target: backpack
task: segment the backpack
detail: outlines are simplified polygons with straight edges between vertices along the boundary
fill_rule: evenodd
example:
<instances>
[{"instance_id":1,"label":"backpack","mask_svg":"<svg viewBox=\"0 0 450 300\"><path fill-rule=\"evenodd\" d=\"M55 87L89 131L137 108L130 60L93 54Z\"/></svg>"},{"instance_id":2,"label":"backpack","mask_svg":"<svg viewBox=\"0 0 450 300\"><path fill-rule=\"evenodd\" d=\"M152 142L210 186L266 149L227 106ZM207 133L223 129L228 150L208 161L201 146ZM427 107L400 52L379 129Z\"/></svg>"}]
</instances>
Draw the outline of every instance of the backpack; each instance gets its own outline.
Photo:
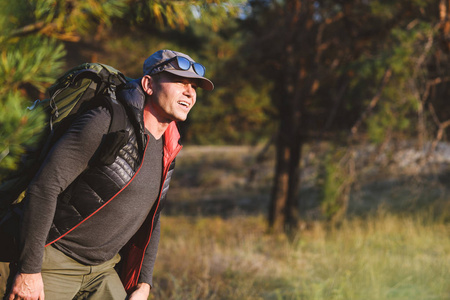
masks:
<instances>
[{"instance_id":1,"label":"backpack","mask_svg":"<svg viewBox=\"0 0 450 300\"><path fill-rule=\"evenodd\" d=\"M76 117L90 109L101 106L106 107L111 113L111 123L107 134L101 143L98 163L106 165L113 163L119 151L126 143L129 135L125 129L127 116L124 106L118 102L115 90L130 80L119 71L107 65L96 63L85 63L71 69L60 77L56 81L48 90L49 98L42 100L36 100L33 106L27 109L41 109L48 115L48 121L40 137L40 141L30 149L22 157L18 171L0 184L0 245L0 261L12 261L17 258L17 241L19 230L19 222L22 212L22 202L27 187L38 170L49 150L68 128Z\"/></svg>"}]
</instances>

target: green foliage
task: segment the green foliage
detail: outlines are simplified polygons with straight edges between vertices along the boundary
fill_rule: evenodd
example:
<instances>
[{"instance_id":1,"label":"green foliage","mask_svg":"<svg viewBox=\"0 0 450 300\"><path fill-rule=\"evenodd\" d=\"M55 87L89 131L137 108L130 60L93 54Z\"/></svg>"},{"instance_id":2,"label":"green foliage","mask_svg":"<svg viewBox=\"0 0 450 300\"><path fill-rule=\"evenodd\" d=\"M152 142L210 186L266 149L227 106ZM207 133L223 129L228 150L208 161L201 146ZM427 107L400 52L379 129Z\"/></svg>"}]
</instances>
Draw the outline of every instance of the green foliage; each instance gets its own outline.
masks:
<instances>
[{"instance_id":1,"label":"green foliage","mask_svg":"<svg viewBox=\"0 0 450 300\"><path fill-rule=\"evenodd\" d=\"M29 1L18 0L12 2L0 1L0 80L3 84L0 88L0 124L2 129L0 139L0 160L1 164L0 175L1 181L19 166L21 155L25 153L26 149L36 143L45 122L43 113L38 111L28 112L26 107L31 105L32 100L31 96L43 97L45 90L56 78L62 71L64 64L65 49L63 44L56 40L76 40L78 34L91 29L100 23L108 24L110 17L118 17L126 6L124 1L98 1L88 0L75 2L39 0Z\"/></svg>"},{"instance_id":2,"label":"green foliage","mask_svg":"<svg viewBox=\"0 0 450 300\"><path fill-rule=\"evenodd\" d=\"M37 33L52 37L57 39L71 41L78 41L80 34L92 33L99 24L111 25L111 19L121 17L124 13L128 6L126 0L86 0L73 2L69 2L64 0L34 0L30 1L24 0L19 0L7 3L2 3L0 7L5 8L0 14L4 16L4 20L1 24L3 31L1 40L10 39L17 39L24 35L33 34Z\"/></svg>"},{"instance_id":3,"label":"green foliage","mask_svg":"<svg viewBox=\"0 0 450 300\"><path fill-rule=\"evenodd\" d=\"M200 1L191 1L191 3L195 5L191 8L194 12L194 18L198 23L203 24L208 24L208 27L217 32L225 27L229 27L231 19L237 18L246 4L246 0L232 0L228 1L212 0L202 0Z\"/></svg>"},{"instance_id":4,"label":"green foliage","mask_svg":"<svg viewBox=\"0 0 450 300\"><path fill-rule=\"evenodd\" d=\"M179 27L185 27L188 23L188 16L190 13L190 3L182 1L172 1L150 0L133 0L129 2L130 8L126 19L135 24L141 24L156 23L161 25L166 24L174 28Z\"/></svg>"},{"instance_id":5,"label":"green foliage","mask_svg":"<svg viewBox=\"0 0 450 300\"><path fill-rule=\"evenodd\" d=\"M61 73L63 65L63 59L65 52L63 45L51 39L33 36L29 36L21 39L15 43L9 44L1 50L0 65L0 81L6 83L0 87L0 94L4 93L8 90L16 90L25 84L29 84L43 93L46 89L54 80L56 75Z\"/></svg>"},{"instance_id":6,"label":"green foliage","mask_svg":"<svg viewBox=\"0 0 450 300\"><path fill-rule=\"evenodd\" d=\"M63 44L55 40L41 35L30 35L20 36L25 32L27 27L20 27L39 18L45 19L42 10L50 11L48 7L44 10L42 1L15 1L10 5L3 7L4 3L0 4L0 8L5 8L5 10L0 11L0 15L9 14L2 20L9 20L0 23L1 27L0 43L2 47L0 51L0 81L4 84L0 85L0 125L2 129L0 139L0 161L1 165L0 172L0 181L7 177L19 166L21 155L25 153L26 149L36 143L39 135L45 123L44 114L39 111L30 112L25 108L31 105L32 101L31 95L35 96L42 96L47 88L55 79L57 74L61 73L65 52Z\"/></svg>"},{"instance_id":7,"label":"green foliage","mask_svg":"<svg viewBox=\"0 0 450 300\"><path fill-rule=\"evenodd\" d=\"M28 22L33 19L32 16L33 10L28 8L30 8L27 1L20 0L14 1L0 0L0 27L2 30L0 33L0 43L4 41L8 37L12 31L16 29L22 25L21 23L28 18Z\"/></svg>"},{"instance_id":8,"label":"green foliage","mask_svg":"<svg viewBox=\"0 0 450 300\"><path fill-rule=\"evenodd\" d=\"M412 138L417 134L417 115L420 105L423 101L422 96L425 92L428 74L427 65L432 48L430 43L436 34L435 29L427 22L417 20L404 27L394 27L388 34L383 44L379 44L374 51L366 53L350 64L349 68L356 74L350 78L350 89L351 97L355 99L364 99L360 105L362 112L377 94L380 94L379 99L367 118L365 123L369 139L376 143L381 143L387 138L387 132L400 136ZM384 86L382 82L384 74L388 69L392 74ZM357 102L349 102L347 106L354 108Z\"/></svg>"},{"instance_id":9,"label":"green foliage","mask_svg":"<svg viewBox=\"0 0 450 300\"><path fill-rule=\"evenodd\" d=\"M427 76L427 70L420 65L422 59L428 55L426 47L427 40L432 37L433 33L432 29L428 23L420 23L410 30L402 30L397 28L392 31L393 45L389 52L386 63L393 71L393 76L390 82L383 91L382 98L377 109L377 113L368 119L368 133L372 140L379 143L384 140L387 132L394 132L401 133L405 136L412 137L417 134L416 127L417 121L414 117L418 114L419 104L422 100L420 97L424 92L425 85L424 80Z\"/></svg>"},{"instance_id":10,"label":"green foliage","mask_svg":"<svg viewBox=\"0 0 450 300\"><path fill-rule=\"evenodd\" d=\"M15 171L20 161L21 154L24 154L26 148L31 146L37 142L39 138L39 134L43 129L45 122L45 114L37 110L30 111L26 109L26 100L17 92L11 91L2 95L0 99L0 126L2 129L0 133L0 181L7 177L11 172Z\"/></svg>"},{"instance_id":11,"label":"green foliage","mask_svg":"<svg viewBox=\"0 0 450 300\"><path fill-rule=\"evenodd\" d=\"M230 18L237 16L241 9L241 7L245 1L243 0L233 0L229 1L217 0L208 0L180 1L172 0L168 1L164 0L131 0L127 1L130 8L124 20L129 22L133 25L144 26L149 25L158 26L162 28L168 27L174 29L184 29L193 22L205 25L214 31L218 31L222 26L226 26Z\"/></svg>"},{"instance_id":12,"label":"green foliage","mask_svg":"<svg viewBox=\"0 0 450 300\"><path fill-rule=\"evenodd\" d=\"M0 81L4 84L0 85L0 125L2 129L0 136L0 161L1 165L0 172L0 181L5 178L18 167L21 155L32 145L37 142L37 138L44 125L44 114L38 111L29 112L26 108L32 104L31 94L36 95L43 95L47 87L54 81L56 74L61 73L65 51L62 44L52 39L40 36L26 36L19 39L4 35L1 39L2 48L0 52ZM2 33L11 32L4 23L5 29ZM20 15L15 19L19 22ZM26 9L25 15L30 12ZM17 7L12 5L12 9ZM13 19L14 15L9 17Z\"/></svg>"},{"instance_id":13,"label":"green foliage","mask_svg":"<svg viewBox=\"0 0 450 300\"><path fill-rule=\"evenodd\" d=\"M259 89L248 85L240 84L230 78L228 82L227 86L221 86L220 83L226 84L225 81L216 81L216 91L210 95L203 94L199 104L190 117L191 123L189 128L188 137L193 142L197 144L206 144L210 143L221 144L236 144L240 143L249 144L253 144L272 134L274 130L271 124L269 116L267 112L270 108L271 103L270 98L270 91L271 85L269 84Z\"/></svg>"},{"instance_id":14,"label":"green foliage","mask_svg":"<svg viewBox=\"0 0 450 300\"><path fill-rule=\"evenodd\" d=\"M341 149L337 150L335 147L331 147L325 158L320 161L318 174L317 177L317 186L320 191L319 201L323 216L328 220L332 220L343 208L344 201L348 195L346 193L346 187L351 179L345 165L342 164L345 154L345 150Z\"/></svg>"}]
</instances>

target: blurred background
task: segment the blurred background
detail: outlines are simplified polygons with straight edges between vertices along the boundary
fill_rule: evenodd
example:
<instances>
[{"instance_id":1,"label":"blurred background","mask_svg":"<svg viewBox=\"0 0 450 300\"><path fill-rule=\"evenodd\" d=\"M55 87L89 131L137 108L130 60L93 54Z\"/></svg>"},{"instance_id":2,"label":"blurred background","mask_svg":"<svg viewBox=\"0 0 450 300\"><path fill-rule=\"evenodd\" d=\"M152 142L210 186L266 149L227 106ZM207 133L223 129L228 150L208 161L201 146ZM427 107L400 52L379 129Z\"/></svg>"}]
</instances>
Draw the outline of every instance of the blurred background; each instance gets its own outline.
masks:
<instances>
[{"instance_id":1,"label":"blurred background","mask_svg":"<svg viewBox=\"0 0 450 300\"><path fill-rule=\"evenodd\" d=\"M206 74L217 86L213 92L198 91L198 100L187 121L180 126L184 148L178 159L162 222L162 235L154 277L156 286L149 299L450 299L450 142L450 0L230 0L165 1L161 0L0 0L0 182L18 168L21 156L43 127L42 116L25 110L36 99L45 99L48 87L68 69L84 62L99 62L115 67L131 78L142 77L142 63L149 55L162 48L184 52L207 67Z\"/></svg>"}]
</instances>

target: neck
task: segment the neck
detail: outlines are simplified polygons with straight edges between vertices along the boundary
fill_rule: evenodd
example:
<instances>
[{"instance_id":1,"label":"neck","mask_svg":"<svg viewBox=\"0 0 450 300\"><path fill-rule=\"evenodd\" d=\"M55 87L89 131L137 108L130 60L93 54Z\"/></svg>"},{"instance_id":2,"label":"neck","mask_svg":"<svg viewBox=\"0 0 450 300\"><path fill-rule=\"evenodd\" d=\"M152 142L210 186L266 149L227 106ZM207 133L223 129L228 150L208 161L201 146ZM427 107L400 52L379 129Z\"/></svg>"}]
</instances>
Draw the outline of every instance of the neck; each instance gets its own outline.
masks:
<instances>
[{"instance_id":1,"label":"neck","mask_svg":"<svg viewBox=\"0 0 450 300\"><path fill-rule=\"evenodd\" d=\"M151 104L151 101L146 101L146 103L144 109L144 124L146 129L152 134L155 139L160 139L166 130L170 123L170 122L163 121L158 119Z\"/></svg>"}]
</instances>

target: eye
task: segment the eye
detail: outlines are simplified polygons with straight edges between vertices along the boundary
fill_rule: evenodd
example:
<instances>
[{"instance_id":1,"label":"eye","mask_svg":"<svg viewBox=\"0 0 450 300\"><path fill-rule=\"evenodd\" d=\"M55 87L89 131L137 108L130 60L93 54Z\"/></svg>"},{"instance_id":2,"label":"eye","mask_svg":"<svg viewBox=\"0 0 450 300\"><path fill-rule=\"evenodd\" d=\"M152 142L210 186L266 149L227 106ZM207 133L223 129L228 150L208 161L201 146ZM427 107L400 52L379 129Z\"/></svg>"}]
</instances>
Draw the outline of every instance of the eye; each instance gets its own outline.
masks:
<instances>
[{"instance_id":1,"label":"eye","mask_svg":"<svg viewBox=\"0 0 450 300\"><path fill-rule=\"evenodd\" d=\"M184 86L186 86L190 85L194 90L197 90L198 86L197 83L189 80L182 80L178 82Z\"/></svg>"}]
</instances>

